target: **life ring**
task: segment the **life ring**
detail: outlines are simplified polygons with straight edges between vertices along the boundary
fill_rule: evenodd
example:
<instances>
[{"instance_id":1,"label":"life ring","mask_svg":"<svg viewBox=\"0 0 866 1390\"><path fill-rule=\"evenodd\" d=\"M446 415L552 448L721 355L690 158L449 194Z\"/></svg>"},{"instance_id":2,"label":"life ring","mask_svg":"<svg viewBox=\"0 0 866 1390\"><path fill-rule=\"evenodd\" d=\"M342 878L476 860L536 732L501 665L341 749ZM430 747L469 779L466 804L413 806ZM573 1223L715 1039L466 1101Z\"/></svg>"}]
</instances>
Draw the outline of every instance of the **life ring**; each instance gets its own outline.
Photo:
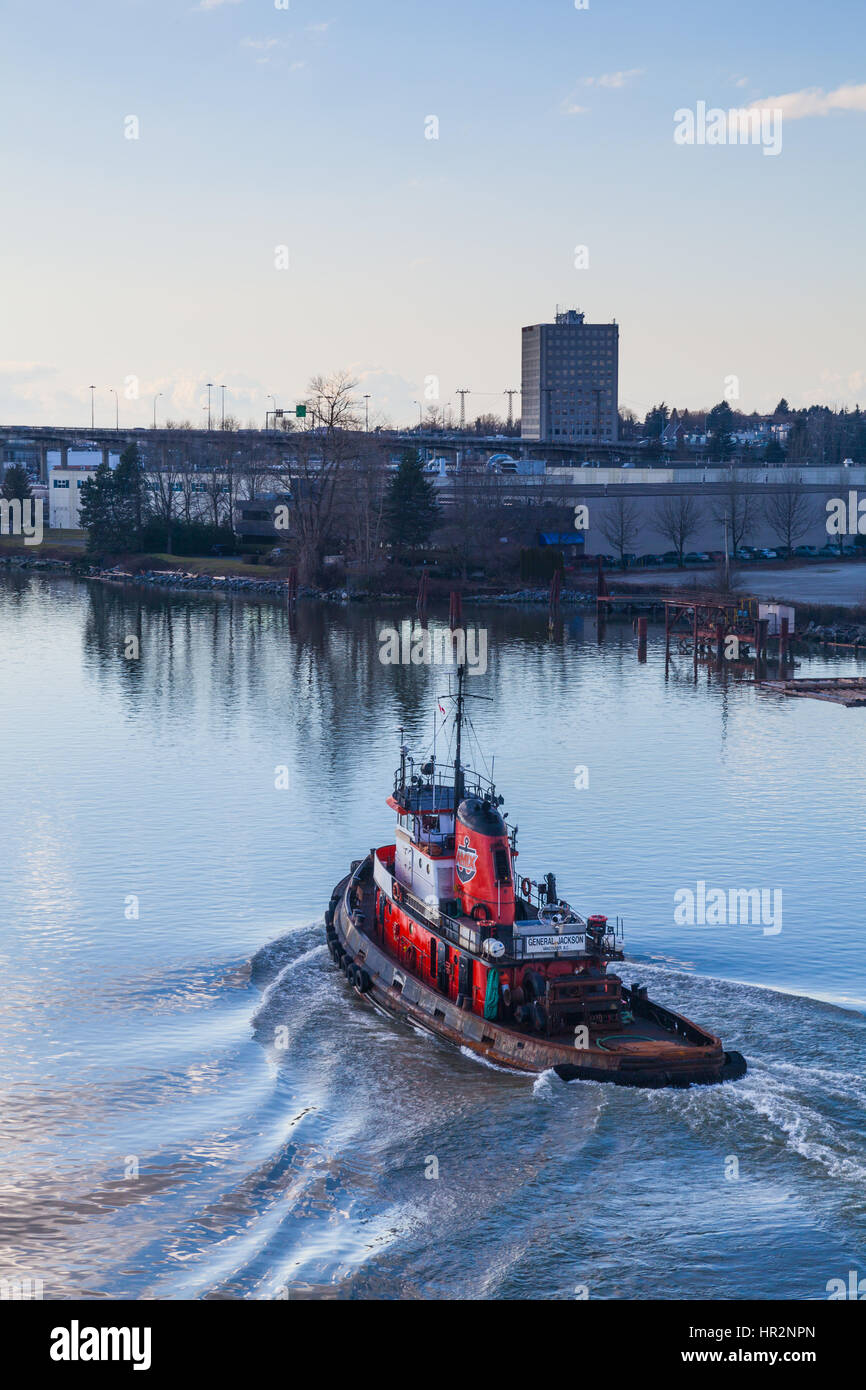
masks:
<instances>
[{"instance_id":1,"label":"life ring","mask_svg":"<svg viewBox=\"0 0 866 1390\"><path fill-rule=\"evenodd\" d=\"M402 885L395 881L393 885L393 897L395 902L400 903L404 902L404 891Z\"/></svg>"},{"instance_id":2,"label":"life ring","mask_svg":"<svg viewBox=\"0 0 866 1390\"><path fill-rule=\"evenodd\" d=\"M531 880L527 877L523 877L520 883L521 893L523 897L528 899L531 894L532 885Z\"/></svg>"},{"instance_id":3,"label":"life ring","mask_svg":"<svg viewBox=\"0 0 866 1390\"><path fill-rule=\"evenodd\" d=\"M487 922L492 921L492 914L486 904L478 903L472 910L471 914L473 919L478 922Z\"/></svg>"}]
</instances>

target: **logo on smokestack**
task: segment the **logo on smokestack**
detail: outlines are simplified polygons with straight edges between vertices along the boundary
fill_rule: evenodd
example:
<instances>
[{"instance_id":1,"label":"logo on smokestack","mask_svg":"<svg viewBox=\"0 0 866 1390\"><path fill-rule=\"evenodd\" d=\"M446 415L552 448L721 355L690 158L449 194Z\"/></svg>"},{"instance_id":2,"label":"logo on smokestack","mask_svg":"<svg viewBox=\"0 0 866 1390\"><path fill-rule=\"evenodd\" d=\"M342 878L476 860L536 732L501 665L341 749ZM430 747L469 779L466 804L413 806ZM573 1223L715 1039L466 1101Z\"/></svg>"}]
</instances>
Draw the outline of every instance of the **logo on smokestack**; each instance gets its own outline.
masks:
<instances>
[{"instance_id":1,"label":"logo on smokestack","mask_svg":"<svg viewBox=\"0 0 866 1390\"><path fill-rule=\"evenodd\" d=\"M470 846L468 835L465 835L462 845L457 848L456 855L456 874L461 883L468 884L475 876L476 871L477 851Z\"/></svg>"}]
</instances>

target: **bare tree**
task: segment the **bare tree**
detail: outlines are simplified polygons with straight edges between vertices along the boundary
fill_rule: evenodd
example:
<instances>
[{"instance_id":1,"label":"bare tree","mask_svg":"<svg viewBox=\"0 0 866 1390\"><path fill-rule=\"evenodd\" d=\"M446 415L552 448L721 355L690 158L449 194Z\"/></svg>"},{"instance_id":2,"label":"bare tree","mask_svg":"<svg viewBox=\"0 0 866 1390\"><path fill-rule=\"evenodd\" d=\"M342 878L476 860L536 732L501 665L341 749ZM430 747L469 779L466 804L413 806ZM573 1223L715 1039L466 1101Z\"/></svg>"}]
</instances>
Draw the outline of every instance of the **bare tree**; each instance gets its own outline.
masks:
<instances>
[{"instance_id":1,"label":"bare tree","mask_svg":"<svg viewBox=\"0 0 866 1390\"><path fill-rule=\"evenodd\" d=\"M491 556L491 538L497 538L506 525L513 526L513 510L505 510L505 494L501 475L464 467L454 475L449 489L450 503L444 514L443 539L450 546L465 581L473 564L481 564Z\"/></svg>"},{"instance_id":2,"label":"bare tree","mask_svg":"<svg viewBox=\"0 0 866 1390\"><path fill-rule=\"evenodd\" d=\"M712 518L721 528L726 526L729 552L736 554L753 530L758 520L760 509L758 495L754 490L755 474L747 471L745 476L736 477L733 469L722 485L720 493L714 496L712 506Z\"/></svg>"},{"instance_id":3,"label":"bare tree","mask_svg":"<svg viewBox=\"0 0 866 1390\"><path fill-rule=\"evenodd\" d=\"M216 527L229 524L231 519L231 501L227 475L224 469L218 465L214 464L198 474L198 488L204 495L211 522Z\"/></svg>"},{"instance_id":4,"label":"bare tree","mask_svg":"<svg viewBox=\"0 0 866 1390\"><path fill-rule=\"evenodd\" d=\"M388 474L381 445L364 435L351 469L344 473L338 485L338 497L335 509L338 515L340 531L347 539L354 558L363 571L369 572L379 555L383 537L386 488Z\"/></svg>"},{"instance_id":5,"label":"bare tree","mask_svg":"<svg viewBox=\"0 0 866 1390\"><path fill-rule=\"evenodd\" d=\"M607 508L598 524L602 535L615 550L622 568L626 568L626 555L631 552L640 531L641 512L637 502L621 494Z\"/></svg>"},{"instance_id":6,"label":"bare tree","mask_svg":"<svg viewBox=\"0 0 866 1390\"><path fill-rule=\"evenodd\" d=\"M689 494L682 493L663 497L660 501L654 513L654 524L661 535L670 542L677 553L679 566L683 567L683 557L689 541L698 531L702 517L701 510L695 498Z\"/></svg>"},{"instance_id":7,"label":"bare tree","mask_svg":"<svg viewBox=\"0 0 866 1390\"><path fill-rule=\"evenodd\" d=\"M265 492L278 491L278 486L282 481L283 465L271 445L255 442L243 451L237 470L239 485L239 494L242 492L246 500L251 500Z\"/></svg>"},{"instance_id":8,"label":"bare tree","mask_svg":"<svg viewBox=\"0 0 866 1390\"><path fill-rule=\"evenodd\" d=\"M817 520L816 508L800 479L790 478L780 485L771 485L765 501L765 513L768 524L790 556L797 541L807 534Z\"/></svg>"},{"instance_id":9,"label":"bare tree","mask_svg":"<svg viewBox=\"0 0 866 1390\"><path fill-rule=\"evenodd\" d=\"M147 468L145 472L145 482L148 510L151 516L165 528L167 551L172 554L172 537L173 525L180 511L182 488L182 479L176 451L162 444L158 464Z\"/></svg>"},{"instance_id":10,"label":"bare tree","mask_svg":"<svg viewBox=\"0 0 866 1390\"><path fill-rule=\"evenodd\" d=\"M286 486L293 498L292 516L297 545L301 577L308 582L318 569L335 516L341 483L358 453L359 409L353 394L358 383L341 370L329 376L316 376L310 382L307 403L307 428L295 432L296 445Z\"/></svg>"}]
</instances>

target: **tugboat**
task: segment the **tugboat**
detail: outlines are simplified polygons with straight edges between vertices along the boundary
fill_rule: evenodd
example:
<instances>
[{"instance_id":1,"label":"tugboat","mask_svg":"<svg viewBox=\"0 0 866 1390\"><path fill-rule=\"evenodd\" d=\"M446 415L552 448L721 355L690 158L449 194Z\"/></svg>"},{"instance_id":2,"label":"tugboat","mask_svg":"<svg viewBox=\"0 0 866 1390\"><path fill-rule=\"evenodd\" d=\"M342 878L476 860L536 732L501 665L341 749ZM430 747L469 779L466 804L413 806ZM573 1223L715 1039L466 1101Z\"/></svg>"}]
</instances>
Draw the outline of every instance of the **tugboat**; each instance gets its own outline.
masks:
<instances>
[{"instance_id":1,"label":"tugboat","mask_svg":"<svg viewBox=\"0 0 866 1390\"><path fill-rule=\"evenodd\" d=\"M517 827L508 826L494 782L463 766L464 667L459 665L453 702L454 761L438 763L435 751L416 763L404 742L388 805L396 815L394 842L371 850L334 889L325 917L329 954L356 992L385 1011L504 1068L532 1074L552 1069L564 1080L579 1079L642 1087L683 1087L734 1080L746 1073L746 1062L739 1052L726 1052L717 1036L648 998L647 989L636 981L628 986L607 966L624 960L622 923L596 913L585 918L559 897L552 872L537 880L516 876Z\"/></svg>"}]
</instances>

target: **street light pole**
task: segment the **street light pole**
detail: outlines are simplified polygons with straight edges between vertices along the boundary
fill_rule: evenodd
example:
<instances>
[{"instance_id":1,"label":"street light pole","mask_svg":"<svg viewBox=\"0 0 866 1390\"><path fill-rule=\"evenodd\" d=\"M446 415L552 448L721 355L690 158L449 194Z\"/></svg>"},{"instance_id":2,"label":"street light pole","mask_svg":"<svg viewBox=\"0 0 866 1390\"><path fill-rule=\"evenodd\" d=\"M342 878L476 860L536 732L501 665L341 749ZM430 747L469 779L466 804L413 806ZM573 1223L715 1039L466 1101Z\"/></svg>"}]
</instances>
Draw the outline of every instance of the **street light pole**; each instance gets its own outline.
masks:
<instances>
[{"instance_id":1,"label":"street light pole","mask_svg":"<svg viewBox=\"0 0 866 1390\"><path fill-rule=\"evenodd\" d=\"M211 391L213 384L212 382L206 383L208 391L208 402L207 406L208 418L208 430L211 431Z\"/></svg>"},{"instance_id":2,"label":"street light pole","mask_svg":"<svg viewBox=\"0 0 866 1390\"><path fill-rule=\"evenodd\" d=\"M91 429L94 430L94 422L95 418L94 413L94 398L95 386L91 385L89 388L91 392Z\"/></svg>"},{"instance_id":3,"label":"street light pole","mask_svg":"<svg viewBox=\"0 0 866 1390\"><path fill-rule=\"evenodd\" d=\"M225 430L225 391L226 389L225 384L221 384L220 389L222 394L221 403L221 429Z\"/></svg>"},{"instance_id":4,"label":"street light pole","mask_svg":"<svg viewBox=\"0 0 866 1390\"><path fill-rule=\"evenodd\" d=\"M269 394L267 399L271 399L273 403L273 411L269 413L273 415L273 429L276 430L276 399L273 394ZM268 412L266 412L266 432L267 430L267 418Z\"/></svg>"},{"instance_id":5,"label":"street light pole","mask_svg":"<svg viewBox=\"0 0 866 1390\"><path fill-rule=\"evenodd\" d=\"M369 426L369 401L371 397L368 393L364 395L365 407L365 432L368 432Z\"/></svg>"},{"instance_id":6,"label":"street light pole","mask_svg":"<svg viewBox=\"0 0 866 1390\"><path fill-rule=\"evenodd\" d=\"M119 407L118 394L115 388L110 388L109 386L108 390L115 395L116 413L116 431L119 431Z\"/></svg>"},{"instance_id":7,"label":"street light pole","mask_svg":"<svg viewBox=\"0 0 866 1390\"><path fill-rule=\"evenodd\" d=\"M156 406L157 400L164 394L160 392L155 395L153 402L153 428L156 429Z\"/></svg>"}]
</instances>

